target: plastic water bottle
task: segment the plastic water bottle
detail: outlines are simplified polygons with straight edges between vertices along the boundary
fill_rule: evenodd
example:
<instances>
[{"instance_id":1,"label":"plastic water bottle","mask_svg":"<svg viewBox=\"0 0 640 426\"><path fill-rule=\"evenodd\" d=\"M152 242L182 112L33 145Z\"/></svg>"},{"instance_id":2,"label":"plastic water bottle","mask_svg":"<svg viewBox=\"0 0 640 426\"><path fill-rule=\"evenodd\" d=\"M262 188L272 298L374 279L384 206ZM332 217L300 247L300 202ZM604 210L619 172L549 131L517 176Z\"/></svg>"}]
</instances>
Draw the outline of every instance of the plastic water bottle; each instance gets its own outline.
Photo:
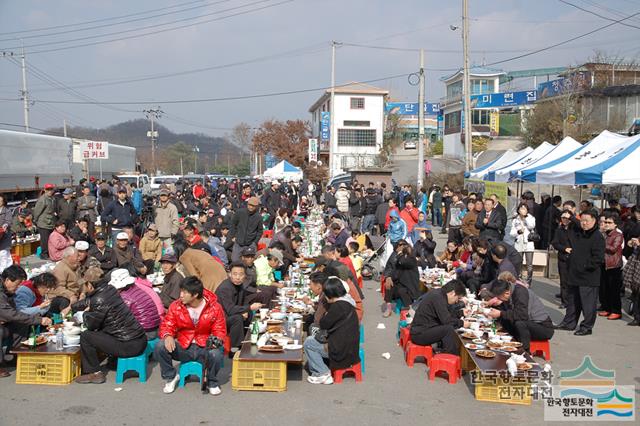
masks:
<instances>
[{"instance_id":1,"label":"plastic water bottle","mask_svg":"<svg viewBox=\"0 0 640 426\"><path fill-rule=\"evenodd\" d=\"M58 329L57 333L56 334L56 350L58 351L62 351L64 348L63 339L64 337L61 329Z\"/></svg>"}]
</instances>

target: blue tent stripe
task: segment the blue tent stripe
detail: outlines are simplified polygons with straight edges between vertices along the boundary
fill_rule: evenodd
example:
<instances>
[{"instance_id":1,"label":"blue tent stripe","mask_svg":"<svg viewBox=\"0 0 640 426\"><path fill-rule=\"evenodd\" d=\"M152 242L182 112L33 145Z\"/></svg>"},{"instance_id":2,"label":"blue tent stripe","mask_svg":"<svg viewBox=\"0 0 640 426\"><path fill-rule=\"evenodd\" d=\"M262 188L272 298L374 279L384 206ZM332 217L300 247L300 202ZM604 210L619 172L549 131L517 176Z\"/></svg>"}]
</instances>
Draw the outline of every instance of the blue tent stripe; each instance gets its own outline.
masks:
<instances>
[{"instance_id":1,"label":"blue tent stripe","mask_svg":"<svg viewBox=\"0 0 640 426\"><path fill-rule=\"evenodd\" d=\"M617 164L631 153L640 147L640 134L635 141L622 151L603 161L602 162L587 168L575 172L575 185L584 184L589 184L602 183L602 177L605 171Z\"/></svg>"},{"instance_id":2,"label":"blue tent stripe","mask_svg":"<svg viewBox=\"0 0 640 426\"><path fill-rule=\"evenodd\" d=\"M284 172L299 172L300 170L300 169L294 166L285 160L284 159L284 163L283 168Z\"/></svg>"},{"instance_id":3,"label":"blue tent stripe","mask_svg":"<svg viewBox=\"0 0 640 426\"><path fill-rule=\"evenodd\" d=\"M570 158L574 155L579 151L588 146L592 141L589 142L565 155L557 159L550 162L530 169L523 172L519 179L523 181L536 182L536 175L537 171L543 170L554 166Z\"/></svg>"},{"instance_id":4,"label":"blue tent stripe","mask_svg":"<svg viewBox=\"0 0 640 426\"><path fill-rule=\"evenodd\" d=\"M485 165L473 170L470 172L465 172L465 178L469 178L471 174L473 174L478 173L490 167L506 154L506 151L505 153L489 163Z\"/></svg>"}]
</instances>

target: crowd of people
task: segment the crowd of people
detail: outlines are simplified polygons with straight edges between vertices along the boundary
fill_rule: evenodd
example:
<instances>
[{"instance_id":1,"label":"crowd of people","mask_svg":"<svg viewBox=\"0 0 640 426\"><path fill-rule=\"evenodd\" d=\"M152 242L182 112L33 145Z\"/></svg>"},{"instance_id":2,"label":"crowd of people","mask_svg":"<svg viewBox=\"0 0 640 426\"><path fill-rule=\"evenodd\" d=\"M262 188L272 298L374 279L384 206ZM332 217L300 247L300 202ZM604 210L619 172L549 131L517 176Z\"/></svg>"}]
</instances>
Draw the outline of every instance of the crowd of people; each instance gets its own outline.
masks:
<instances>
[{"instance_id":1,"label":"crowd of people","mask_svg":"<svg viewBox=\"0 0 640 426\"><path fill-rule=\"evenodd\" d=\"M98 353L114 358L140 355L149 340L159 338L154 354L161 367L165 393L173 392L179 379L174 363L206 358L209 393L220 394L217 376L221 361L220 348L228 338L232 355L239 349L255 311L269 306L293 265L303 261L303 220L315 208L325 217L321 254L315 259L310 288L315 297L305 299L313 314L307 317L304 349L309 365L309 383L332 384L330 368L344 368L358 362L359 325L364 315L362 304L363 258L373 253L372 237L385 236L388 246L383 272L384 316L391 315L394 300L415 311L411 329L412 340L419 344L439 343L445 352L458 353L455 329L463 325L460 301L472 293L485 300L492 316L528 349L530 340L549 340L556 330L573 330L577 336L591 334L597 315L613 320L621 319L622 282L632 290L636 317L629 325L640 325L640 209L609 200L610 207L598 212L589 201L576 202L543 195L540 204L528 190L510 211L496 194L479 194L447 186L415 189L373 182L321 187L306 180L299 183L228 180L182 181L163 187L153 197L115 177L109 181L84 180L78 188L57 192L49 183L31 210L26 202L10 212L0 195L0 254L12 237L39 233L42 259L58 261L53 271L28 279L26 270L3 259L0 299L0 329L4 342L15 342L24 337L32 325L50 326L52 314L72 315L88 329L81 334L82 375L75 380L80 383L103 383L105 378ZM533 250L550 246L557 250L560 281L559 306L567 311L561 323L554 325L541 301L533 291ZM420 271L437 267L456 275L454 279L437 289L421 294ZM159 270L163 273L162 290L157 294L147 276ZM446 246L436 255L435 231L447 235ZM272 235L267 245L260 243L267 229Z\"/></svg>"}]
</instances>

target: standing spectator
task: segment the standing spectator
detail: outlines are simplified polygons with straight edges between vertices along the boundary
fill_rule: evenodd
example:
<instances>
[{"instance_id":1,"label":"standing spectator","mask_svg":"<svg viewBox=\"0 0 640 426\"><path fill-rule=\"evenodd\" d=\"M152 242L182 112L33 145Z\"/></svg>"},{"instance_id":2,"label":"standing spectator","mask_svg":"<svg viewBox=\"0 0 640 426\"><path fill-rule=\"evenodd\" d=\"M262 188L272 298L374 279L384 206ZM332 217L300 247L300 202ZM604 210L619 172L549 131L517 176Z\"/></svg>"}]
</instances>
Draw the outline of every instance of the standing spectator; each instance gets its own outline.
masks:
<instances>
[{"instance_id":1,"label":"standing spectator","mask_svg":"<svg viewBox=\"0 0 640 426\"><path fill-rule=\"evenodd\" d=\"M263 230L261 217L259 212L260 200L256 197L252 197L247 202L247 208L238 210L234 215L231 221L229 236L226 238L233 239L232 262L240 261L240 253L244 247L248 247L257 248L257 244L261 238Z\"/></svg>"},{"instance_id":2,"label":"standing spectator","mask_svg":"<svg viewBox=\"0 0 640 426\"><path fill-rule=\"evenodd\" d=\"M201 180L197 180L194 185L192 190L192 194L194 199L200 200L206 196L206 190L203 185Z\"/></svg>"},{"instance_id":3,"label":"standing spectator","mask_svg":"<svg viewBox=\"0 0 640 426\"><path fill-rule=\"evenodd\" d=\"M448 239L454 241L458 244L462 243L461 226L462 226L463 212L465 208L464 203L460 199L460 194L456 192L452 194L449 207L447 211L448 235Z\"/></svg>"},{"instance_id":4,"label":"standing spectator","mask_svg":"<svg viewBox=\"0 0 640 426\"><path fill-rule=\"evenodd\" d=\"M58 199L56 205L57 216L58 220L62 220L67 225L67 229L71 229L75 223L76 213L77 209L77 205L76 201L71 198L74 193L72 188L66 188L63 193L62 199Z\"/></svg>"},{"instance_id":5,"label":"standing spectator","mask_svg":"<svg viewBox=\"0 0 640 426\"><path fill-rule=\"evenodd\" d=\"M553 247L558 253L558 270L560 281L560 298L561 302L559 308L563 309L566 308L568 297L569 261L571 250L569 235L572 226L579 226L579 222L575 218L570 210L564 210L560 217L560 224L554 233L554 238L551 243Z\"/></svg>"},{"instance_id":6,"label":"standing spectator","mask_svg":"<svg viewBox=\"0 0 640 426\"><path fill-rule=\"evenodd\" d=\"M497 211L501 218L501 222L503 223L503 227L500 231L500 240L504 239L505 233L505 227L507 226L508 220L507 212L505 207L500 201L499 197L495 194L491 194L490 198L494 201L494 210Z\"/></svg>"},{"instance_id":7,"label":"standing spectator","mask_svg":"<svg viewBox=\"0 0 640 426\"><path fill-rule=\"evenodd\" d=\"M491 242L498 242L502 240L502 235L505 225L504 219L501 213L494 209L494 200L490 198L484 199L484 209L477 215L476 228L480 230L479 237L489 240Z\"/></svg>"},{"instance_id":8,"label":"standing spectator","mask_svg":"<svg viewBox=\"0 0 640 426\"><path fill-rule=\"evenodd\" d=\"M382 196L380 196L380 202L377 206L375 215L379 233L381 236L385 234L387 228L386 215L389 208L389 201L383 201Z\"/></svg>"},{"instance_id":9,"label":"standing spectator","mask_svg":"<svg viewBox=\"0 0 640 426\"><path fill-rule=\"evenodd\" d=\"M397 205L397 202L395 198L391 197L388 201L388 208L386 211L384 225L385 230L388 230L391 220L391 212L395 212L399 218L400 216L400 211Z\"/></svg>"},{"instance_id":10,"label":"standing spectator","mask_svg":"<svg viewBox=\"0 0 640 426\"><path fill-rule=\"evenodd\" d=\"M349 204L350 192L347 188L346 183L341 183L338 190L335 193L336 206L337 210L341 215L342 217L346 217L349 212Z\"/></svg>"},{"instance_id":11,"label":"standing spectator","mask_svg":"<svg viewBox=\"0 0 640 426\"><path fill-rule=\"evenodd\" d=\"M475 225L477 221L478 214L482 211L483 207L483 203L481 199L476 200L469 198L467 205L468 209L462 220L461 229L464 238L471 236L478 237L479 235L479 229Z\"/></svg>"},{"instance_id":12,"label":"standing spectator","mask_svg":"<svg viewBox=\"0 0 640 426\"><path fill-rule=\"evenodd\" d=\"M598 290L600 283L602 265L604 264L605 246L605 241L597 226L598 214L592 210L586 210L581 213L579 228L572 229L569 233L570 248L569 269L569 276L568 283L569 287L567 309L564 319L554 328L564 330L575 331L581 311L584 317L578 330L573 333L579 336L592 334L592 329L595 323L597 306Z\"/></svg>"},{"instance_id":13,"label":"standing spectator","mask_svg":"<svg viewBox=\"0 0 640 426\"><path fill-rule=\"evenodd\" d=\"M362 233L372 233L376 223L376 212L379 205L384 203L380 195L376 193L375 189L371 187L367 189L367 193L364 198L363 205L363 210Z\"/></svg>"},{"instance_id":14,"label":"standing spectator","mask_svg":"<svg viewBox=\"0 0 640 426\"><path fill-rule=\"evenodd\" d=\"M158 237L162 242L163 248L167 249L171 246L173 237L178 233L179 227L178 209L175 204L170 201L170 191L167 189L161 189L159 196L159 202L154 211L154 222L158 231Z\"/></svg>"},{"instance_id":15,"label":"standing spectator","mask_svg":"<svg viewBox=\"0 0 640 426\"><path fill-rule=\"evenodd\" d=\"M354 188L351 192L349 200L349 211L350 225L351 229L358 232L361 230L362 220L364 205L364 200L361 188Z\"/></svg>"},{"instance_id":16,"label":"standing spectator","mask_svg":"<svg viewBox=\"0 0 640 426\"><path fill-rule=\"evenodd\" d=\"M91 195L91 191L89 186L86 185L82 187L82 194L77 200L76 207L77 205L77 217L79 218L88 217L89 222L92 227L97 218L96 204L97 206L96 197L93 195Z\"/></svg>"},{"instance_id":17,"label":"standing spectator","mask_svg":"<svg viewBox=\"0 0 640 426\"><path fill-rule=\"evenodd\" d=\"M624 242L624 238L622 232L618 229L617 224L619 217L618 212L609 210L604 212L605 250L605 265L602 275L600 287L600 299L601 307L598 316L606 316L608 320L616 320L621 318L621 296L620 296L622 285L622 253Z\"/></svg>"},{"instance_id":18,"label":"standing spectator","mask_svg":"<svg viewBox=\"0 0 640 426\"><path fill-rule=\"evenodd\" d=\"M46 260L49 258L48 245L49 236L53 231L56 220L56 202L53 196L54 190L54 185L50 183L44 184L44 193L37 201L33 210L33 220L37 227L40 237L41 254L40 258Z\"/></svg>"},{"instance_id":19,"label":"standing spectator","mask_svg":"<svg viewBox=\"0 0 640 426\"><path fill-rule=\"evenodd\" d=\"M542 232L541 236L542 240L541 249L547 249L554 238L555 231L560 223L560 217L562 213L561 207L562 205L562 200L561 196L557 195L553 197L550 207L545 211L545 213L542 225Z\"/></svg>"},{"instance_id":20,"label":"standing spectator","mask_svg":"<svg viewBox=\"0 0 640 426\"><path fill-rule=\"evenodd\" d=\"M5 196L0 194L0 273L5 269L12 265L13 261L11 255L11 243L12 239L11 232L11 227L13 220L11 213L6 205Z\"/></svg>"},{"instance_id":21,"label":"standing spectator","mask_svg":"<svg viewBox=\"0 0 640 426\"><path fill-rule=\"evenodd\" d=\"M118 189L117 199L111 202L101 214L102 221L110 225L112 230L112 238L115 240L118 233L122 232L125 226L133 226L137 220L137 214L131 202L127 197L127 189L123 186Z\"/></svg>"},{"instance_id":22,"label":"standing spectator","mask_svg":"<svg viewBox=\"0 0 640 426\"><path fill-rule=\"evenodd\" d=\"M407 195L404 200L405 206L400 212L400 216L405 222L407 226L407 230L410 234L412 232L414 227L417 223L419 219L419 210L414 206L414 202L410 195Z\"/></svg>"},{"instance_id":23,"label":"standing spectator","mask_svg":"<svg viewBox=\"0 0 640 426\"><path fill-rule=\"evenodd\" d=\"M515 238L514 246L517 251L522 254L526 261L527 267L527 283L531 286L533 273L533 266L534 242L528 239L532 232L535 232L536 226L536 220L529 212L528 207L526 203L521 203L518 208L517 217L513 218L510 232L511 236Z\"/></svg>"},{"instance_id":24,"label":"standing spectator","mask_svg":"<svg viewBox=\"0 0 640 426\"><path fill-rule=\"evenodd\" d=\"M432 223L433 227L442 225L442 194L439 187L434 185L430 194L430 198L429 202L431 207L432 219Z\"/></svg>"}]
</instances>

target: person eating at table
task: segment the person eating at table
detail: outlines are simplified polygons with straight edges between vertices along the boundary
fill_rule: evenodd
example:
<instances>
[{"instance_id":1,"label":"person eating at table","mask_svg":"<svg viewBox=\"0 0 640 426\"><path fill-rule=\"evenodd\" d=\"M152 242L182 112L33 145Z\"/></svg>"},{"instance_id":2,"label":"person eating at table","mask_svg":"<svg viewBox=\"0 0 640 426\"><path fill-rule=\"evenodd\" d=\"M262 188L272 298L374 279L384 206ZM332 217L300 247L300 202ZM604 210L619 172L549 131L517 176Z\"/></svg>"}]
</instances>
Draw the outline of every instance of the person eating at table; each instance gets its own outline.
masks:
<instances>
[{"instance_id":1,"label":"person eating at table","mask_svg":"<svg viewBox=\"0 0 640 426\"><path fill-rule=\"evenodd\" d=\"M147 338L144 330L123 300L115 287L109 284L109 279L103 276L103 270L98 267L92 267L87 270L83 278L85 282L83 292L87 296L61 311L64 317L70 312L76 313L80 312L80 322L87 328L80 336L81 357L83 374L75 379L76 383L83 384L100 384L106 382L106 376L101 370L99 352L108 356L128 358L137 356L143 353L147 345Z\"/></svg>"},{"instance_id":2,"label":"person eating at table","mask_svg":"<svg viewBox=\"0 0 640 426\"><path fill-rule=\"evenodd\" d=\"M160 341L155 345L154 356L160 365L162 378L166 381L163 391L166 395L173 392L180 379L179 375L172 361L177 359L181 362L200 361L207 356L207 368L206 375L210 395L219 395L221 391L218 384L217 376L222 360L222 355L219 349L223 343L226 336L226 328L224 311L218 302L215 294L204 288L202 281L193 275L182 280L180 284L180 299L173 302L170 307L160 326ZM210 340L213 347L207 347Z\"/></svg>"},{"instance_id":3,"label":"person eating at table","mask_svg":"<svg viewBox=\"0 0 640 426\"><path fill-rule=\"evenodd\" d=\"M284 287L284 283L276 282L274 276L274 271L282 266L284 262L282 251L276 248L271 248L266 255L262 255L255 260L254 263L256 270L256 283L259 289L262 286L274 286L280 288Z\"/></svg>"},{"instance_id":4,"label":"person eating at table","mask_svg":"<svg viewBox=\"0 0 640 426\"><path fill-rule=\"evenodd\" d=\"M543 304L535 293L525 284L517 280L511 272L502 272L492 284L489 291L493 298L487 301L487 305L492 307L488 315L491 318L497 319L501 324L517 341L521 342L525 351L529 352L531 340L550 340L554 333L553 323Z\"/></svg>"},{"instance_id":5,"label":"person eating at table","mask_svg":"<svg viewBox=\"0 0 640 426\"><path fill-rule=\"evenodd\" d=\"M82 289L80 286L77 273L79 266L79 257L78 250L73 247L67 247L63 253L63 259L57 263L53 270L53 274L57 280L57 286L52 292L53 299L50 307L49 312L54 313L58 313L63 309L67 307L71 304L77 301Z\"/></svg>"},{"instance_id":6,"label":"person eating at table","mask_svg":"<svg viewBox=\"0 0 640 426\"><path fill-rule=\"evenodd\" d=\"M9 376L10 374L6 369L2 368L4 361L4 352L1 347L6 345L9 349L20 341L29 336L31 326L48 326L52 324L51 319L40 315L39 313L31 314L27 314L18 310L15 303L15 293L22 282L26 280L27 276L23 268L18 265L11 265L3 271L0 276L2 283L0 287L0 378Z\"/></svg>"},{"instance_id":7,"label":"person eating at table","mask_svg":"<svg viewBox=\"0 0 640 426\"><path fill-rule=\"evenodd\" d=\"M223 281L217 288L215 293L221 306L223 307L226 318L227 333L230 337L231 341L231 352L235 353L241 345L244 337L244 328L249 326L252 317L251 312L260 309L263 305L257 302L249 303L249 294L244 286L246 268L241 262L233 262L230 267L229 278Z\"/></svg>"},{"instance_id":8,"label":"person eating at table","mask_svg":"<svg viewBox=\"0 0 640 426\"><path fill-rule=\"evenodd\" d=\"M416 344L426 346L436 343L440 343L443 353L459 355L459 340L456 334L456 329L460 327L469 327L469 322L461 320L462 312L453 314L450 307L459 303L460 299L466 295L466 288L461 281L455 279L450 281L438 289L433 289L423 296L413 318L410 329L411 341Z\"/></svg>"},{"instance_id":9,"label":"person eating at table","mask_svg":"<svg viewBox=\"0 0 640 426\"><path fill-rule=\"evenodd\" d=\"M323 292L329 307L326 313L319 322L320 330L313 336L307 338L304 343L304 350L308 363L310 374L307 379L309 383L331 385L333 381L330 369L343 369L348 368L360 362L359 353L359 324L355 310L355 302L348 296L344 283L338 277L329 277L323 287ZM329 358L329 366L325 364L324 358Z\"/></svg>"},{"instance_id":10,"label":"person eating at table","mask_svg":"<svg viewBox=\"0 0 640 426\"><path fill-rule=\"evenodd\" d=\"M57 286L57 279L52 273L46 272L36 276L31 280L25 281L19 286L15 294L15 300L16 308L21 312L32 315L35 314L46 315L49 309L52 300L44 298Z\"/></svg>"}]
</instances>

